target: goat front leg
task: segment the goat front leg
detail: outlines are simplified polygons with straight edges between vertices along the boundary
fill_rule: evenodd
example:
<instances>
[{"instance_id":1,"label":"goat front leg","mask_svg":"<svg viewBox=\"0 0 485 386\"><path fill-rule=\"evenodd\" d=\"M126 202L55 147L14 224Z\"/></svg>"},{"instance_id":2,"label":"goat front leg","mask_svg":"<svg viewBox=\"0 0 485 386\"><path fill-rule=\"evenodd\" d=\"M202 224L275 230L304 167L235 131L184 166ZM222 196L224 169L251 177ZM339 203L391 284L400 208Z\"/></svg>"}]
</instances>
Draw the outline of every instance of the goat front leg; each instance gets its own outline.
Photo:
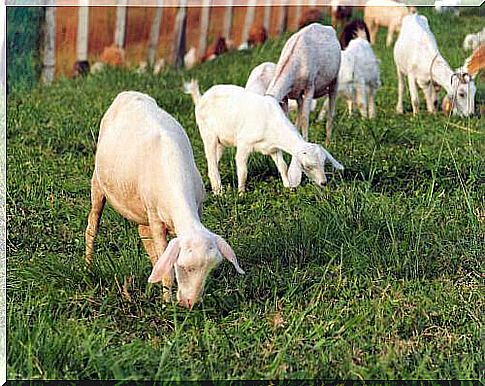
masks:
<instances>
[{"instance_id":1,"label":"goat front leg","mask_svg":"<svg viewBox=\"0 0 485 386\"><path fill-rule=\"evenodd\" d=\"M304 138L307 142L308 140L309 118L310 118L311 106L312 105L315 88L313 85L306 89L303 98L303 102L301 112L301 130Z\"/></svg>"},{"instance_id":2,"label":"goat front leg","mask_svg":"<svg viewBox=\"0 0 485 386\"><path fill-rule=\"evenodd\" d=\"M434 88L431 81L427 83L425 82L419 82L418 80L418 85L422 90L425 97L426 104L428 113L433 113L434 111L434 107L433 92Z\"/></svg>"},{"instance_id":3,"label":"goat front leg","mask_svg":"<svg viewBox=\"0 0 485 386\"><path fill-rule=\"evenodd\" d=\"M328 99L325 95L323 98L322 108L321 106L321 108L317 118L317 121L323 121L323 119L324 119L328 109Z\"/></svg>"},{"instance_id":4,"label":"goat front leg","mask_svg":"<svg viewBox=\"0 0 485 386\"><path fill-rule=\"evenodd\" d=\"M408 84L411 98L411 102L413 111L413 115L415 115L419 113L419 98L418 91L416 83L416 80L414 76L410 74L408 74Z\"/></svg>"},{"instance_id":5,"label":"goat front leg","mask_svg":"<svg viewBox=\"0 0 485 386\"><path fill-rule=\"evenodd\" d=\"M218 143L218 139L216 137L204 138L204 145L205 153L207 161L209 178L211 185L213 193L217 195L222 192L221 180L220 175L218 169L218 162L222 154L222 150L218 147L222 146Z\"/></svg>"},{"instance_id":6,"label":"goat front leg","mask_svg":"<svg viewBox=\"0 0 485 386\"><path fill-rule=\"evenodd\" d=\"M146 252L149 256L152 266L155 266L159 256L157 254L154 244L151 230L150 226L146 225L141 225L141 223L138 227L138 232L144 248Z\"/></svg>"},{"instance_id":7,"label":"goat front leg","mask_svg":"<svg viewBox=\"0 0 485 386\"><path fill-rule=\"evenodd\" d=\"M392 43L393 39L394 32L396 27L395 26L394 24L391 24L388 29L388 31L386 39L386 47L390 47Z\"/></svg>"},{"instance_id":8,"label":"goat front leg","mask_svg":"<svg viewBox=\"0 0 485 386\"><path fill-rule=\"evenodd\" d=\"M250 148L243 146L238 146L236 153L236 165L238 180L238 189L239 193L245 193L245 185L247 178L247 163L251 150Z\"/></svg>"},{"instance_id":9,"label":"goat front leg","mask_svg":"<svg viewBox=\"0 0 485 386\"><path fill-rule=\"evenodd\" d=\"M336 102L338 87L337 80L335 80L332 85L329 86L329 107L327 115L326 134L326 145L328 146L330 144L333 122L333 120L335 112Z\"/></svg>"},{"instance_id":10,"label":"goat front leg","mask_svg":"<svg viewBox=\"0 0 485 386\"><path fill-rule=\"evenodd\" d=\"M144 246L150 258L153 267L154 267L159 258L162 256L168 244L167 241L167 229L164 223L158 218L156 213L149 213L149 226L140 225L138 230ZM163 289L162 291L164 302L171 302L171 290L174 280L173 268L170 273L162 277L162 281Z\"/></svg>"},{"instance_id":11,"label":"goat front leg","mask_svg":"<svg viewBox=\"0 0 485 386\"><path fill-rule=\"evenodd\" d=\"M400 68L396 67L398 82L398 99L396 107L396 112L402 115L403 111L403 102L404 84L403 73L398 69Z\"/></svg>"},{"instance_id":12,"label":"goat front leg","mask_svg":"<svg viewBox=\"0 0 485 386\"><path fill-rule=\"evenodd\" d=\"M284 160L282 151L275 151L277 152L270 153L270 155L277 167L282 179L284 187L290 187L290 184L288 179L287 170L287 166Z\"/></svg>"},{"instance_id":13,"label":"goat front leg","mask_svg":"<svg viewBox=\"0 0 485 386\"><path fill-rule=\"evenodd\" d=\"M91 180L91 207L90 212L88 216L88 223L85 232L85 244L86 242L85 260L87 265L91 265L94 246L94 242L97 234L99 230L99 224L102 213L106 202L106 198L103 193L97 181L96 172L95 172Z\"/></svg>"}]
</instances>

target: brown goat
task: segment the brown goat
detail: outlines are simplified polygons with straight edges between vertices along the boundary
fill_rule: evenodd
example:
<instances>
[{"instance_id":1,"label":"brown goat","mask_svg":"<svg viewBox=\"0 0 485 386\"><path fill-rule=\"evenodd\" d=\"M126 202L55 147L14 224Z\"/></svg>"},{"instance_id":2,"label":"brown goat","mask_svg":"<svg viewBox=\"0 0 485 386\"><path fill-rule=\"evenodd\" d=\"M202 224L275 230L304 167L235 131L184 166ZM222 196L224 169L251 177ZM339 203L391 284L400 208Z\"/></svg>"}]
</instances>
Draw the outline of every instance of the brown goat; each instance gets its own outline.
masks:
<instances>
[{"instance_id":1,"label":"brown goat","mask_svg":"<svg viewBox=\"0 0 485 386\"><path fill-rule=\"evenodd\" d=\"M268 36L266 29L262 26L253 25L250 30L248 40L248 45L249 47L253 47L257 45L262 44L267 40Z\"/></svg>"},{"instance_id":2,"label":"brown goat","mask_svg":"<svg viewBox=\"0 0 485 386\"><path fill-rule=\"evenodd\" d=\"M202 62L207 61L213 60L216 57L228 51L226 41L224 37L219 36L216 40L207 50L205 54L202 58L201 60Z\"/></svg>"},{"instance_id":3,"label":"brown goat","mask_svg":"<svg viewBox=\"0 0 485 386\"><path fill-rule=\"evenodd\" d=\"M125 61L125 50L115 45L110 45L112 46L105 47L102 53L100 58L101 62L111 66L118 67L122 66Z\"/></svg>"}]
</instances>

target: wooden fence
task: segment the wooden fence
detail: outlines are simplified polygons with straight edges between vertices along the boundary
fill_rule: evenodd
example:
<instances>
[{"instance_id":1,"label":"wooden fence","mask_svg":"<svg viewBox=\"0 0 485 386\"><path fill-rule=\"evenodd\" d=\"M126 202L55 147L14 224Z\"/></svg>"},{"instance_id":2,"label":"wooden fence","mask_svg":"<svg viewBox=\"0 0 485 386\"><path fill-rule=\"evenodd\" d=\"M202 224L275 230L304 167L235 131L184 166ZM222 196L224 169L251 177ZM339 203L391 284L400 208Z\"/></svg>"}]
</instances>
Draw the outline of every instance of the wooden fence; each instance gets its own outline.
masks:
<instances>
[{"instance_id":1,"label":"wooden fence","mask_svg":"<svg viewBox=\"0 0 485 386\"><path fill-rule=\"evenodd\" d=\"M44 45L44 66L43 79L48 82L56 75L71 76L74 63L78 60L88 60L91 64L98 60L105 47L115 44L125 50L126 66L136 67L143 61L153 63L160 58L173 65L182 65L184 52L191 47L195 47L199 58L203 55L208 45L220 36L231 39L236 46L247 40L249 30L253 25L265 26L270 37L277 36L287 30L292 31L297 29L299 20L306 9L317 6L326 15L329 11L329 6L310 1L303 5L288 5L288 0L281 0L278 5L273 5L272 0L247 0L246 6L231 6L236 0L225 0L225 6L214 6L216 0L199 0L203 6L187 6L187 0L179 0L178 7L165 7L166 0L153 0L159 7L126 6L128 0L118 0L118 7L87 7L88 0L80 0L80 7L60 7L46 8L46 23Z\"/></svg>"}]
</instances>

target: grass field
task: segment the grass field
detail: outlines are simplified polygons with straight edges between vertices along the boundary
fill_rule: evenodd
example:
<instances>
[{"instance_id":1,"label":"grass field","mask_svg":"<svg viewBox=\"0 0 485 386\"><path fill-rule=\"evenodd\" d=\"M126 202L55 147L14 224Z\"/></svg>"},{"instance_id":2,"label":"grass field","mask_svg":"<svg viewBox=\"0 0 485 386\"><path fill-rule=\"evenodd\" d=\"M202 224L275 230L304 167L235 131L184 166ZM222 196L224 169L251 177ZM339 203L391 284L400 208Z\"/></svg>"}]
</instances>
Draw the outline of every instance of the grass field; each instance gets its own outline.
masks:
<instances>
[{"instance_id":1,"label":"grass field","mask_svg":"<svg viewBox=\"0 0 485 386\"><path fill-rule=\"evenodd\" d=\"M265 60L276 60L284 41L273 41L253 51L230 53L188 72L167 71L160 76L140 75L124 70L113 70L83 79L58 81L50 87L11 92L8 99L7 128L8 378L77 379L279 379L283 378L420 379L477 379L484 368L484 176L484 127L478 118L462 119L425 114L412 118L408 94L405 99L405 116L394 114L397 87L391 49L384 48L385 30L380 31L375 51L382 62L382 86L377 95L378 118L373 121L346 117L344 104L339 100L333 143L329 149L346 167L345 172L331 175L329 184L321 189L305 180L295 192L284 188L271 159L253 154L249 164L248 193L238 196L233 150L227 151L220 165L225 192L220 198L208 193L203 220L206 227L228 239L247 275L238 275L229 263L222 264L208 280L204 302L189 312L174 304L163 305L160 288L146 283L151 267L134 226L107 206L102 219L92 272L84 268L84 232L90 204L90 178L93 170L96 139L101 116L119 91L130 89L146 92L179 120L188 133L207 191L209 186L202 142L196 128L191 98L181 92L182 80L197 76L204 90L217 83L244 84L251 68ZM438 16L425 9L443 54L455 68L467 57L460 47L463 37L484 24L476 9L467 9L462 17ZM310 140L324 143L324 126L312 118ZM479 84L479 98L483 99L483 84Z\"/></svg>"}]
</instances>

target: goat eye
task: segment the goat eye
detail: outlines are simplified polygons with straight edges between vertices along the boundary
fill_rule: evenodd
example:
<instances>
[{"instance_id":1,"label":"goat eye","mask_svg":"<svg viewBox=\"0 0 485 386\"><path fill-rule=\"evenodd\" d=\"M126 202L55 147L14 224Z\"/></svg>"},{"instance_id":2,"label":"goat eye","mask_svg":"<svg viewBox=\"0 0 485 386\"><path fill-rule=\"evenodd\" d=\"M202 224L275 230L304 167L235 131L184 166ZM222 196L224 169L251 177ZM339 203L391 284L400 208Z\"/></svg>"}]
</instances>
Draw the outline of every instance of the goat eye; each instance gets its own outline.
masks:
<instances>
[{"instance_id":1,"label":"goat eye","mask_svg":"<svg viewBox=\"0 0 485 386\"><path fill-rule=\"evenodd\" d=\"M465 94L463 93L459 93L459 97L462 98L466 97L465 96Z\"/></svg>"}]
</instances>

